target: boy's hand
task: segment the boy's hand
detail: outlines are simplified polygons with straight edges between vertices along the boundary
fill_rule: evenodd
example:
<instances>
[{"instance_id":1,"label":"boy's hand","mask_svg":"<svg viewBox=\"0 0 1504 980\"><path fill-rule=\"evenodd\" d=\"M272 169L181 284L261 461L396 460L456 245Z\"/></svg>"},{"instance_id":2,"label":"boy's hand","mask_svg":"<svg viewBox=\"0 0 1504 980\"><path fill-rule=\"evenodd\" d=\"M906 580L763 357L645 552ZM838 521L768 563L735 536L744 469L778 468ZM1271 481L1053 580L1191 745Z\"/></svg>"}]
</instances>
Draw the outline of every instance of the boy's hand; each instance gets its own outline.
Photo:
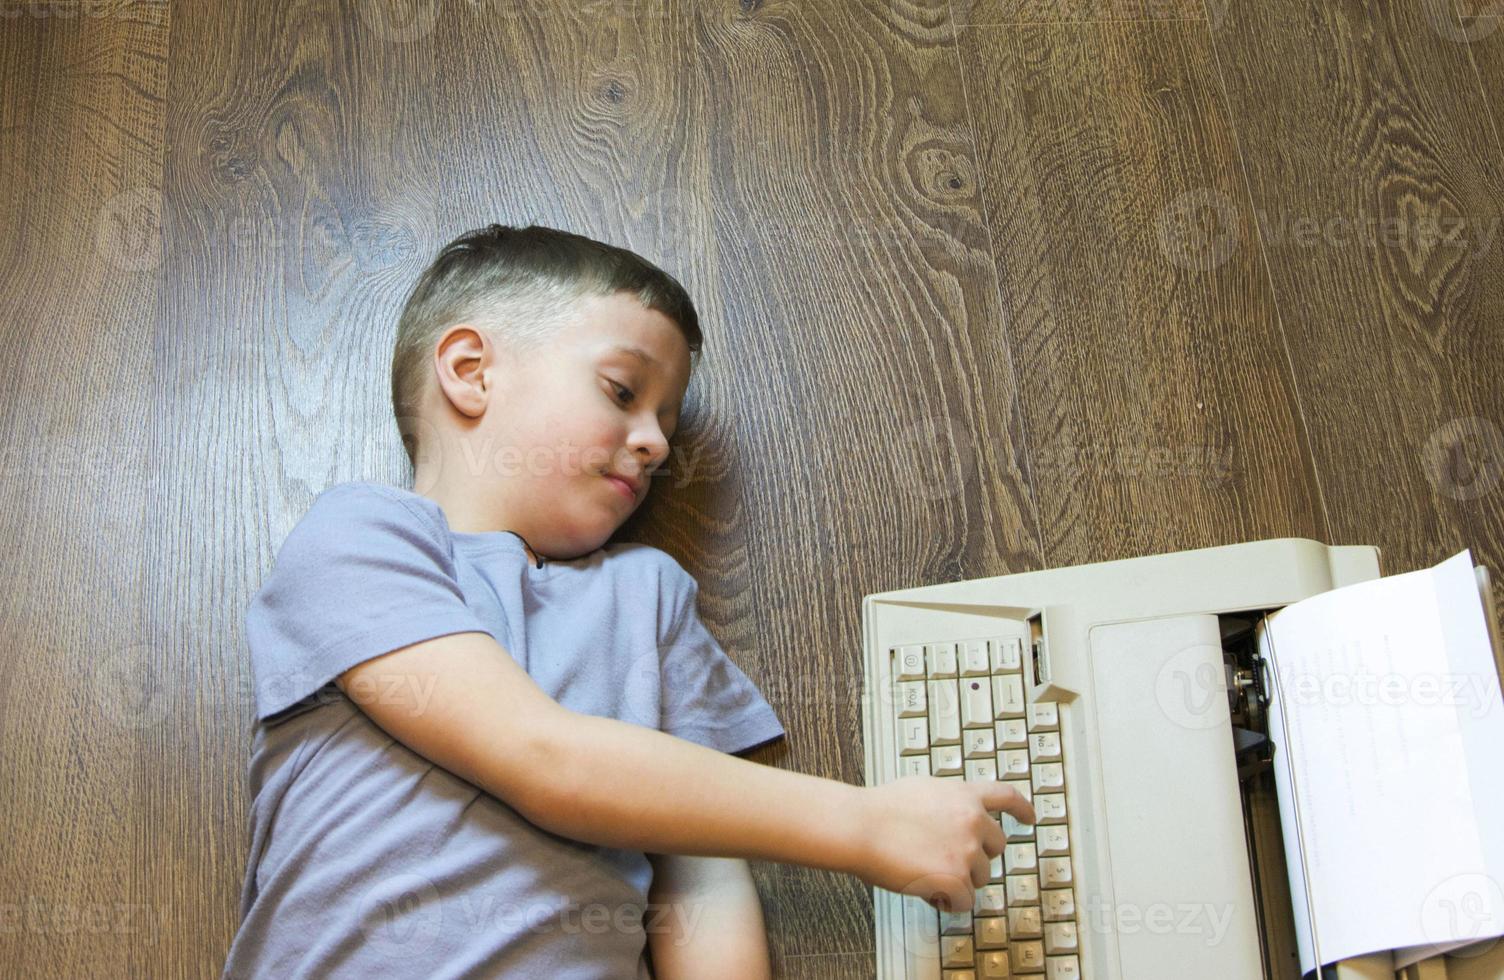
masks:
<instances>
[{"instance_id":1,"label":"boy's hand","mask_svg":"<svg viewBox=\"0 0 1504 980\"><path fill-rule=\"evenodd\" d=\"M991 859L1002 852L1007 842L995 813L1002 811L1029 825L1037 819L1031 804L1018 791L999 781L974 782L927 776L906 776L888 784L862 788L859 824L862 828L858 865L851 871L868 885L924 899L942 910L957 912L972 910L975 891L989 882Z\"/></svg>"}]
</instances>

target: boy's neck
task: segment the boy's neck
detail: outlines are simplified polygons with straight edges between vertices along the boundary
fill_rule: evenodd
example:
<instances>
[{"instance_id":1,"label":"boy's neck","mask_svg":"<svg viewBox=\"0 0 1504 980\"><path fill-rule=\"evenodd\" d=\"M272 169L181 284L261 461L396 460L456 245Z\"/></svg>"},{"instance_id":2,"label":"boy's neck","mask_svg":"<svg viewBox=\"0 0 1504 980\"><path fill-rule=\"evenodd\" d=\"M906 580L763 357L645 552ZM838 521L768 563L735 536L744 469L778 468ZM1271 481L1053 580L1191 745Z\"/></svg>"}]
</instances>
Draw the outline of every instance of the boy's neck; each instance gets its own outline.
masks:
<instances>
[{"instance_id":1,"label":"boy's neck","mask_svg":"<svg viewBox=\"0 0 1504 980\"><path fill-rule=\"evenodd\" d=\"M424 491L416 491L439 506L451 531L461 533L493 533L503 531L509 532L518 538L530 563L539 565L539 557L521 533L511 528L486 526L494 522L478 514L471 514L458 499L451 500L451 496L441 485L426 486ZM415 479L415 485L424 486L423 481Z\"/></svg>"}]
</instances>

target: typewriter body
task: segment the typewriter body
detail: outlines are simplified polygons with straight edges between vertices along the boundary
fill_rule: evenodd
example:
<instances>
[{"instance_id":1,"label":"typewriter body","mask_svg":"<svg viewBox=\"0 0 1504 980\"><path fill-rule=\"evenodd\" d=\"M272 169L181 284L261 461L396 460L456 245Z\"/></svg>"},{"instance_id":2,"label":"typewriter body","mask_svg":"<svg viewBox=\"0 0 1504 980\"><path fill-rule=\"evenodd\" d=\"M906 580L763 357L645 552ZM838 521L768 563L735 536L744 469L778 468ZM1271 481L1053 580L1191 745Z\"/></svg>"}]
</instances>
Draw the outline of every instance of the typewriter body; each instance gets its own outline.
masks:
<instances>
[{"instance_id":1,"label":"typewriter body","mask_svg":"<svg viewBox=\"0 0 1504 980\"><path fill-rule=\"evenodd\" d=\"M1381 575L1377 548L1282 539L920 587L866 596L863 602L866 783L875 786L913 773L960 779L1006 779L1031 797L1040 821L1031 828L1001 816L1009 844L970 913L941 912L921 899L874 888L878 980L969 980L1036 975L1052 980L1297 980L1301 977L1263 695L1267 682L1253 637L1262 617L1305 598ZM1398 974L1388 952L1345 961L1321 970L1328 980L1504 977L1504 942L1468 956L1435 956Z\"/></svg>"}]
</instances>

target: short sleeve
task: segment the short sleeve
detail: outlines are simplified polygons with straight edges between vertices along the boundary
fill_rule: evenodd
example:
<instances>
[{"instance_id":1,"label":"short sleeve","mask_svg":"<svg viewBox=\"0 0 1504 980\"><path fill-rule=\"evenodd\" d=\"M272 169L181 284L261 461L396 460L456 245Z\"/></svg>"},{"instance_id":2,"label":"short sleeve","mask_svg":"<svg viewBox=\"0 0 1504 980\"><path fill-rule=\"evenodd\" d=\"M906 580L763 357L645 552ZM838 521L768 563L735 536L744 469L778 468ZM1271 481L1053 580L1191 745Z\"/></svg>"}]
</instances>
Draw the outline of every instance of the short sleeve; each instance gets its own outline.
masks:
<instances>
[{"instance_id":1,"label":"short sleeve","mask_svg":"<svg viewBox=\"0 0 1504 980\"><path fill-rule=\"evenodd\" d=\"M347 483L322 492L288 536L277 555L273 569L247 608L245 626L255 684L256 717L262 722L318 699L336 676L363 661L430 638L466 631L492 633L465 603L448 540L433 518L391 489L368 483Z\"/></svg>"},{"instance_id":2,"label":"short sleeve","mask_svg":"<svg viewBox=\"0 0 1504 980\"><path fill-rule=\"evenodd\" d=\"M665 732L733 755L746 752L786 736L784 729L770 704L743 671L733 662L702 622L697 609L698 586L693 577L676 565L668 580L675 592L675 615L660 643L661 660L661 728Z\"/></svg>"}]
</instances>

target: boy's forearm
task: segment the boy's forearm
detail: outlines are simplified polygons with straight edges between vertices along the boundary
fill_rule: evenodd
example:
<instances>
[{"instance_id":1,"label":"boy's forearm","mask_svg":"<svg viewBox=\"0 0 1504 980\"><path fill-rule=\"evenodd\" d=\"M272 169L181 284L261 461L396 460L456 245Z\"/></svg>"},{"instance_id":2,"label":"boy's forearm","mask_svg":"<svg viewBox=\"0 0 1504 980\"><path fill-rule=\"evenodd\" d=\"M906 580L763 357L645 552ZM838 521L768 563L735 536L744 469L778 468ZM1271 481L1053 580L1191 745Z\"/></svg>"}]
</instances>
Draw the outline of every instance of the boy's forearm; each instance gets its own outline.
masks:
<instances>
[{"instance_id":1,"label":"boy's forearm","mask_svg":"<svg viewBox=\"0 0 1504 980\"><path fill-rule=\"evenodd\" d=\"M859 834L858 797L862 787L758 764L638 725L571 712L542 749L546 787L541 787L524 816L553 833L602 846L655 853L731 857L792 863L829 870L848 871Z\"/></svg>"}]
</instances>

